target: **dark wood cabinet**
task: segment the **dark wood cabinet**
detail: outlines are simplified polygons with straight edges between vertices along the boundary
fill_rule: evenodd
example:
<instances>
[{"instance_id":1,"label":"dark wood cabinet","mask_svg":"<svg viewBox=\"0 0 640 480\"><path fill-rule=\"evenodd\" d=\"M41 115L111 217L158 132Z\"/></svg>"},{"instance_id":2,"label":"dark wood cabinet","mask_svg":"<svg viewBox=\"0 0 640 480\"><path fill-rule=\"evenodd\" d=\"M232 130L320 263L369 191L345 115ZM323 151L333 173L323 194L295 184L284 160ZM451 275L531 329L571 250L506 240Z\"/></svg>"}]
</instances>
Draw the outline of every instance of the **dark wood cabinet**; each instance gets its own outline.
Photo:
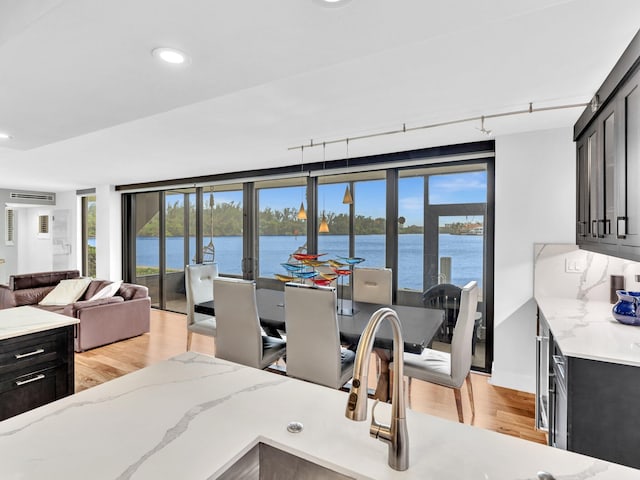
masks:
<instances>
[{"instance_id":1,"label":"dark wood cabinet","mask_svg":"<svg viewBox=\"0 0 640 480\"><path fill-rule=\"evenodd\" d=\"M574 138L576 142L577 180L576 241L582 248L605 254L636 260L640 260L640 196L637 192L640 181L640 68L640 35L636 36L618 63L599 91L603 91L603 96L596 94L593 106L586 110L574 127Z\"/></svg>"},{"instance_id":2,"label":"dark wood cabinet","mask_svg":"<svg viewBox=\"0 0 640 480\"><path fill-rule=\"evenodd\" d=\"M549 381L549 445L640 469L640 456L637 451L637 441L640 430L640 367L573 357L565 357L556 343L552 341Z\"/></svg>"},{"instance_id":3,"label":"dark wood cabinet","mask_svg":"<svg viewBox=\"0 0 640 480\"><path fill-rule=\"evenodd\" d=\"M74 393L74 372L73 325L15 337L0 341L0 421Z\"/></svg>"}]
</instances>

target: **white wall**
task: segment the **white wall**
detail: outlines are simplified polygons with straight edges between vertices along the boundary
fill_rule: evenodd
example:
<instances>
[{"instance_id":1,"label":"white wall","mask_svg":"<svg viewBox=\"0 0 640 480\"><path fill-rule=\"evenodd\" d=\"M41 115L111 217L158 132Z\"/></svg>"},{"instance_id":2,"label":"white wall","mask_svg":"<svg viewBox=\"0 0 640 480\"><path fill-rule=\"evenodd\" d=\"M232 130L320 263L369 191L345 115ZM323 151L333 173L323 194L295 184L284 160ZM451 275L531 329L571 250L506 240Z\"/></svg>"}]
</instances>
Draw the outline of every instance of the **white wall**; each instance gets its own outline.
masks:
<instances>
[{"instance_id":1,"label":"white wall","mask_svg":"<svg viewBox=\"0 0 640 480\"><path fill-rule=\"evenodd\" d=\"M82 265L81 250L80 200L74 191L59 193L56 196L56 206L54 212L53 228L57 228L56 214L63 213L67 214L66 223L66 229L68 234L64 241L64 245L57 247L54 244L54 269L58 270L73 269L81 270ZM68 255L61 252L69 251Z\"/></svg>"},{"instance_id":2,"label":"white wall","mask_svg":"<svg viewBox=\"0 0 640 480\"><path fill-rule=\"evenodd\" d=\"M496 385L531 392L535 391L535 352L536 308L533 296L534 243L575 243L575 146L572 140L572 128L565 128L496 137L495 238L494 359L491 382Z\"/></svg>"},{"instance_id":3,"label":"white wall","mask_svg":"<svg viewBox=\"0 0 640 480\"><path fill-rule=\"evenodd\" d=\"M45 271L51 271L53 267L53 258L52 237L50 232L48 235L38 235L38 218L41 214L51 216L53 211L53 207L21 207L17 209L17 226L16 239L18 243L17 256L17 272L22 273L27 273ZM51 218L49 220L51 229Z\"/></svg>"},{"instance_id":4,"label":"white wall","mask_svg":"<svg viewBox=\"0 0 640 480\"><path fill-rule=\"evenodd\" d=\"M122 257L121 198L121 194L115 191L114 187L109 185L96 186L96 278L107 279L114 281L122 279Z\"/></svg>"}]
</instances>

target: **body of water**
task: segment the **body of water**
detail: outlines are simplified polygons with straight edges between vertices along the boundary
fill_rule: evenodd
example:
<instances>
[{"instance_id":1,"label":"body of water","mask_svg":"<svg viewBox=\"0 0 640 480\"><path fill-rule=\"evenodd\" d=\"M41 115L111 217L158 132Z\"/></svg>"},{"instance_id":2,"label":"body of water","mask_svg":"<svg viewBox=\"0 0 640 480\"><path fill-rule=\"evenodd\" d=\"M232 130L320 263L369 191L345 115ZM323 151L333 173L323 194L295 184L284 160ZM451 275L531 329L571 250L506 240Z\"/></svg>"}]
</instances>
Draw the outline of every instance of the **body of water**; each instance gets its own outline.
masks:
<instances>
[{"instance_id":1,"label":"body of water","mask_svg":"<svg viewBox=\"0 0 640 480\"><path fill-rule=\"evenodd\" d=\"M439 234L440 257L452 257L452 278L450 282L461 286L474 279L482 285L483 251L483 236ZM424 261L423 234L404 234L399 236L398 260L399 264L398 280L400 288L422 291ZM260 277L273 277L274 273L287 274L280 264L287 261L290 254L305 243L305 237L285 236L263 236L259 238ZM231 274L241 274L242 246L242 237L238 236L213 238L219 271ZM367 259L359 266L374 267L385 266L385 235L361 235L356 237L356 256ZM155 267L159 266L159 237L137 237L136 242L136 257L137 265ZM348 255L348 235L324 235L319 238L319 253L328 253L320 259L328 259ZM185 264L184 253L184 242L182 237L167 237L166 260L168 269L182 270ZM189 237L189 263L193 263L196 249L195 237ZM205 245L209 243L209 238L204 238Z\"/></svg>"}]
</instances>

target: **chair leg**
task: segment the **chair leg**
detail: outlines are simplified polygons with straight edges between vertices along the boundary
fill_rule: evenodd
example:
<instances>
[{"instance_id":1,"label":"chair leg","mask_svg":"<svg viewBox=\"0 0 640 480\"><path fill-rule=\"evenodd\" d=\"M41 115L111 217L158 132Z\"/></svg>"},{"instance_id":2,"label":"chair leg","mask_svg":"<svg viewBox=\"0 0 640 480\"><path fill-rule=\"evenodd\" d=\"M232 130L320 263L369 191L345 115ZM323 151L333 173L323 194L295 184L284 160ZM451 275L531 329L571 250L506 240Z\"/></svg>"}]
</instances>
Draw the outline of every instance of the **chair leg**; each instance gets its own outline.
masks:
<instances>
[{"instance_id":1,"label":"chair leg","mask_svg":"<svg viewBox=\"0 0 640 480\"><path fill-rule=\"evenodd\" d=\"M473 393L472 382L471 378L470 373L466 376L466 381L469 398L470 403L471 407L472 419L472 423L475 416L475 411Z\"/></svg>"},{"instance_id":2,"label":"chair leg","mask_svg":"<svg viewBox=\"0 0 640 480\"><path fill-rule=\"evenodd\" d=\"M458 414L458 418L460 423L464 423L463 414L461 395L461 390L456 388L453 389Z\"/></svg>"},{"instance_id":3,"label":"chair leg","mask_svg":"<svg viewBox=\"0 0 640 480\"><path fill-rule=\"evenodd\" d=\"M192 338L192 333L193 332L189 331L187 333L187 338L186 351L190 351Z\"/></svg>"}]
</instances>

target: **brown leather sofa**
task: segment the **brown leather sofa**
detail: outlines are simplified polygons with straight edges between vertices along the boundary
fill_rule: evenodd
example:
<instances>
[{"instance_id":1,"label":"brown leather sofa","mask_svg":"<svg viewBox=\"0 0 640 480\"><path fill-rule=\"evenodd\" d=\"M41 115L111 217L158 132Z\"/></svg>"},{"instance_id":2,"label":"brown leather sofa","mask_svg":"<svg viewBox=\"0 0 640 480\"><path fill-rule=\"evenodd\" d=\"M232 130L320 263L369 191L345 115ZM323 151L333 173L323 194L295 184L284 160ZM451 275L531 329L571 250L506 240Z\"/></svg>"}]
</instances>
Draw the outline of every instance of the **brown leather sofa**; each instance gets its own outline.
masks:
<instances>
[{"instance_id":1,"label":"brown leather sofa","mask_svg":"<svg viewBox=\"0 0 640 480\"><path fill-rule=\"evenodd\" d=\"M76 327L75 336L75 351L80 352L103 345L140 335L150 331L150 310L151 300L146 286L124 283L120 287L115 296L97 300L87 300L111 281L92 280L82 297L75 303L63 306L42 306L37 304L62 280L80 277L78 270L68 270L15 275L10 276L8 285L0 285L0 309L27 305L77 318L81 321Z\"/></svg>"}]
</instances>

